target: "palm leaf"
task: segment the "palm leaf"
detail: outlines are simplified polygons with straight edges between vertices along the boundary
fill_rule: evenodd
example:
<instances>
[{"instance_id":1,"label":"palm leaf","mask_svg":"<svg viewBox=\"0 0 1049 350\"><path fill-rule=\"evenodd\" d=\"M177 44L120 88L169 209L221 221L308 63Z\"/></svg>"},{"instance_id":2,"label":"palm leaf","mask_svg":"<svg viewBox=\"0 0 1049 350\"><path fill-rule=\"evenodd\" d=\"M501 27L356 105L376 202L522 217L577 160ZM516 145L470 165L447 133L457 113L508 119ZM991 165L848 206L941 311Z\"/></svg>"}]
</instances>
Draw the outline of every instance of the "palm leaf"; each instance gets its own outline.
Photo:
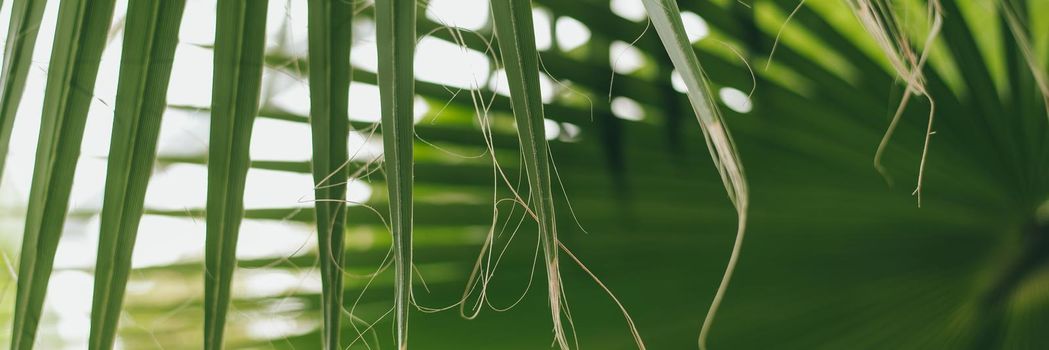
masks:
<instances>
[{"instance_id":1,"label":"palm leaf","mask_svg":"<svg viewBox=\"0 0 1049 350\"><path fill-rule=\"evenodd\" d=\"M205 280L204 349L210 350L222 348L225 324L229 307L233 270L236 265L236 247L243 210L244 187L249 166L249 147L253 122L258 110L261 86L267 7L267 0L247 2L232 0L223 0L218 3L215 44L213 90L208 165L207 222L205 252Z\"/></svg>"},{"instance_id":2,"label":"palm leaf","mask_svg":"<svg viewBox=\"0 0 1049 350\"><path fill-rule=\"evenodd\" d=\"M704 159L709 147L699 125L679 122L693 104L681 83L688 79L719 106L740 153L746 155L750 204L746 258L741 260L708 339L714 349L961 348L986 349L1045 348L1046 288L1044 249L1047 149L1045 112L1022 43L1026 36L1044 66L1046 3L1015 1L1015 21L1000 17L1005 3L945 0L944 32L931 48L924 46L929 17L900 14L905 43L930 54L923 77L938 112L919 210L908 195L917 177L927 125L927 100L913 98L883 151L884 167L896 177L899 187L888 187L869 164L906 86L844 0L808 0L795 13L796 0L735 1L679 1L691 43L674 41L679 52L692 51L705 70L705 80L677 67L651 23L605 0L535 0L533 14L537 23L535 41L587 32L589 43L543 47L539 68L554 79L552 99L542 106L550 153L558 156L557 173L574 210L558 207L558 239L580 256L631 313L648 346L671 349L696 348L696 330L717 290L740 217L724 196L724 177ZM505 257L482 278L499 280L481 293L496 311L521 298L512 311L487 313L468 323L453 312L411 314L412 343L438 349L532 349L551 346L551 306L548 293L525 293L539 245L538 235L524 235L537 227L500 188L494 193L490 148L508 178L529 187L515 100L495 83L468 92L429 74L429 44L463 45L466 56L504 55L487 41L498 27L478 24L473 31L441 28L474 8L452 14L440 7L457 1L432 1L418 21L420 80L415 83L414 100L426 100L429 111L416 110L415 140L375 128L366 97L380 81L367 54L371 45L388 50L369 38L375 6L355 9L353 94L350 99L351 128L377 130L350 133L351 144L371 138L347 166L365 171L351 183L347 196L366 203L346 207L343 297L358 298L342 326L370 329L346 348L396 347L404 338L386 331L407 318L391 317L389 295L408 295L402 310L460 303L478 248L507 246ZM223 339L227 348L320 349L332 343L331 328L322 324L332 296L314 270L324 248L237 259L237 277L249 283L267 282L266 288L240 288L228 302L241 314ZM200 349L202 271L192 257L184 256L173 264L135 269L128 293L119 341L126 348ZM260 127L280 125L303 146L317 113L306 109L304 84L310 64L306 46L308 2L292 1L269 12L288 11L276 49L266 56L268 98L257 121L255 141L290 143L283 137L264 139ZM369 209L406 204L385 192L399 178L372 171L379 136L412 147L412 267L427 291L406 289L407 274L373 274L393 242L384 218ZM613 302L574 269L564 269L566 331L585 348L616 349L633 347ZM299 235L306 245L322 212L292 200L286 206L246 210L243 246L270 243L271 231ZM252 174L303 180L248 193L249 197L277 195L289 190L323 196L311 175L321 161L268 155L253 148ZM190 242L206 210L202 203L147 208L139 241L147 245L159 230L169 242ZM208 158L203 148L189 146L160 156L154 186L189 168L202 174ZM160 138L201 134L210 106L173 106ZM612 66L622 43L632 43L640 54L637 71ZM78 205L69 218L88 221L98 213L89 205ZM899 9L923 11L927 1L892 1ZM754 85L751 111L733 110ZM301 277L301 284L268 283L271 276ZM707 24L706 39L694 40L699 20ZM486 96L479 113L473 97ZM202 44L187 49L207 51L213 46ZM202 12L193 2L186 16ZM606 103L610 96L633 104ZM63 270L60 279L83 273ZM658 22L677 22L672 14Z\"/></svg>"},{"instance_id":3,"label":"palm leaf","mask_svg":"<svg viewBox=\"0 0 1049 350\"><path fill-rule=\"evenodd\" d=\"M98 254L95 270L95 287L93 297L91 330L89 343L90 349L111 349L114 344L120 312L131 267L131 259L148 183L156 156L156 148L162 114L166 107L166 96L185 0L146 0L129 3L122 56L114 122L101 223Z\"/></svg>"},{"instance_id":4,"label":"palm leaf","mask_svg":"<svg viewBox=\"0 0 1049 350\"><path fill-rule=\"evenodd\" d=\"M11 349L32 349L46 292L63 226L87 116L97 72L113 13L114 0L96 1L63 1L60 5L41 121L39 140L20 259Z\"/></svg>"},{"instance_id":5,"label":"palm leaf","mask_svg":"<svg viewBox=\"0 0 1049 350\"><path fill-rule=\"evenodd\" d=\"M728 265L719 287L703 324L699 339L699 345L702 350L707 347L706 340L715 315L725 294L738 260L744 236L748 204L748 192L741 161L731 136L720 115L714 102L708 83L698 59L689 41L682 23L680 11L675 0L645 0L644 4L656 30L662 40L674 66L680 73L688 92L688 96L707 142L708 149L720 174L730 199L736 207L738 218L737 234Z\"/></svg>"},{"instance_id":6,"label":"palm leaf","mask_svg":"<svg viewBox=\"0 0 1049 350\"><path fill-rule=\"evenodd\" d=\"M518 131L522 157L528 183L530 203L521 203L528 206L533 219L539 221L539 233L545 259L549 304L552 316L555 341L561 349L569 349L562 321L563 294L558 255L560 247L558 238L550 166L550 155L545 134L543 105L540 93L538 53L536 49L530 0L494 0L491 4L496 33L510 90L512 106Z\"/></svg>"},{"instance_id":7,"label":"palm leaf","mask_svg":"<svg viewBox=\"0 0 1049 350\"><path fill-rule=\"evenodd\" d=\"M376 37L378 45L378 84L380 91L381 113L381 124L383 132L384 166L389 196L390 220L392 228L395 271L395 318L397 349L407 349L409 310L411 303L413 253L412 248L413 219L414 139L414 115L413 108L415 92L414 59L416 36L416 4L414 0L382 0L375 3Z\"/></svg>"},{"instance_id":8,"label":"palm leaf","mask_svg":"<svg viewBox=\"0 0 1049 350\"><path fill-rule=\"evenodd\" d=\"M315 184L316 215L322 282L323 326L324 330L323 349L342 349L340 342L340 322L342 311L343 278L342 263L344 245L345 205L348 153L347 136L349 132L347 109L351 71L348 64L352 34L353 3L336 0L315 0L309 2L309 59L311 64L309 72L311 111L310 121L313 139L313 176Z\"/></svg>"},{"instance_id":9,"label":"palm leaf","mask_svg":"<svg viewBox=\"0 0 1049 350\"><path fill-rule=\"evenodd\" d=\"M2 177L14 122L25 86L33 52L46 1L32 0L16 0L12 3L11 18L9 24L7 40L5 46L2 71L0 71L0 113L0 177Z\"/></svg>"}]
</instances>

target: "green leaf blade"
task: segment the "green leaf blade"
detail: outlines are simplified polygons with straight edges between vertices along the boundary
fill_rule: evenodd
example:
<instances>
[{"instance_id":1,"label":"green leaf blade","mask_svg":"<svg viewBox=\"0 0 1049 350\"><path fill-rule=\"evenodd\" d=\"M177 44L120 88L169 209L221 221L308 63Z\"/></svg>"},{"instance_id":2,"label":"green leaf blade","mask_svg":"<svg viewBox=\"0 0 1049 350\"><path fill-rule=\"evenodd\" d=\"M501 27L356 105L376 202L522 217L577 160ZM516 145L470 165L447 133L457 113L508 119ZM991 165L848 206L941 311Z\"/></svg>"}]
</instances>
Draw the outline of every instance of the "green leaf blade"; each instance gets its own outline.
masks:
<instances>
[{"instance_id":1,"label":"green leaf blade","mask_svg":"<svg viewBox=\"0 0 1049 350\"><path fill-rule=\"evenodd\" d=\"M161 118L166 107L166 96L185 0L142 0L129 3L121 65L103 205L101 213L101 226L95 276L89 344L89 350L113 349L123 299L131 267L131 260L146 191L155 158Z\"/></svg>"},{"instance_id":2,"label":"green leaf blade","mask_svg":"<svg viewBox=\"0 0 1049 350\"><path fill-rule=\"evenodd\" d=\"M530 210L538 221L548 279L547 283L555 340L561 349L569 349L562 322L562 289L560 277L558 253L559 248L550 166L550 155L544 129L544 114L539 81L539 65L534 33L530 0L492 0L491 6L503 64L507 77L523 160L533 206Z\"/></svg>"},{"instance_id":3,"label":"green leaf blade","mask_svg":"<svg viewBox=\"0 0 1049 350\"><path fill-rule=\"evenodd\" d=\"M12 3L11 15L4 53L3 67L0 73L0 177L2 177L15 119L25 87L33 52L46 3L44 0L17 0Z\"/></svg>"},{"instance_id":4,"label":"green leaf blade","mask_svg":"<svg viewBox=\"0 0 1049 350\"><path fill-rule=\"evenodd\" d=\"M222 349L225 322L229 306L233 271L236 265L236 247L243 210L243 196L249 163L249 148L253 122L259 108L265 44L267 0L245 2L234 0L220 0L217 7L211 126L209 148L205 256L205 273L204 350Z\"/></svg>"},{"instance_id":5,"label":"green leaf blade","mask_svg":"<svg viewBox=\"0 0 1049 350\"><path fill-rule=\"evenodd\" d=\"M348 147L349 122L348 115L348 97L351 75L349 56L352 39L352 25L353 7L352 3L339 0L312 0L308 3L309 75L311 109L310 122L312 137L312 168L315 186L315 207L322 286L322 345L324 349L333 350L342 349L340 341L340 324L343 302L343 258L346 206Z\"/></svg>"},{"instance_id":6,"label":"green leaf blade","mask_svg":"<svg viewBox=\"0 0 1049 350\"><path fill-rule=\"evenodd\" d=\"M411 305L412 271L413 186L414 171L413 167L414 119L413 107L415 90L414 69L414 55L416 40L416 0L380 0L375 3L376 32L378 47L378 83L380 94L381 122L384 151L384 169L387 175L392 232L394 241L395 281L395 319L397 348L403 350L407 348L409 309Z\"/></svg>"},{"instance_id":7,"label":"green leaf blade","mask_svg":"<svg viewBox=\"0 0 1049 350\"><path fill-rule=\"evenodd\" d=\"M96 1L63 1L59 9L58 20L45 93L36 160L29 200L19 268L11 348L22 350L32 349L58 245L63 228L75 171L80 152L80 147L99 64L112 18L114 6L114 0Z\"/></svg>"},{"instance_id":8,"label":"green leaf blade","mask_svg":"<svg viewBox=\"0 0 1049 350\"><path fill-rule=\"evenodd\" d=\"M675 68L680 74L687 89L687 94L702 130L714 163L718 170L729 198L737 211L738 220L736 237L727 267L703 324L699 336L699 348L706 349L706 340L718 308L723 299L739 258L745 231L749 196L742 163L730 134L719 113L698 58L686 34L676 0L642 0L647 12Z\"/></svg>"}]
</instances>

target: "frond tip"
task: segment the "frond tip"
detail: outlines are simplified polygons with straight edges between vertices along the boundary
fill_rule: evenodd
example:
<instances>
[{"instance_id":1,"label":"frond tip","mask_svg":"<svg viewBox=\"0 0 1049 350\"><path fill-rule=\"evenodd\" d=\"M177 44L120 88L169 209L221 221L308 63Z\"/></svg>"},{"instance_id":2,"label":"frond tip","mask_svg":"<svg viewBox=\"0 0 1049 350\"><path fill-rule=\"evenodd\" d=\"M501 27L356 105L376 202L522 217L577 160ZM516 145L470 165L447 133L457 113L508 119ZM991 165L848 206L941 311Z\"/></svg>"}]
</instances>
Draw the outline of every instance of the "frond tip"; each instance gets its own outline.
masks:
<instances>
[{"instance_id":1,"label":"frond tip","mask_svg":"<svg viewBox=\"0 0 1049 350\"><path fill-rule=\"evenodd\" d=\"M416 0L378 0L375 5L376 31L378 46L378 84L380 92L381 122L384 152L384 167L387 179L393 241L395 280L395 314L397 348L403 350L407 348L408 332L408 319L411 301L412 273L413 193L414 170L413 166L414 122L413 103L415 91L414 81L414 53L416 41Z\"/></svg>"},{"instance_id":2,"label":"frond tip","mask_svg":"<svg viewBox=\"0 0 1049 350\"><path fill-rule=\"evenodd\" d=\"M491 4L496 33L510 89L511 101L516 123L532 206L528 211L538 223L541 243L547 269L549 304L551 311L555 341L561 349L569 349L562 321L563 298L558 253L559 248L550 166L550 155L544 131L544 112L540 91L538 53L536 49L530 0L493 0Z\"/></svg>"},{"instance_id":3,"label":"frond tip","mask_svg":"<svg viewBox=\"0 0 1049 350\"><path fill-rule=\"evenodd\" d=\"M848 5L867 33L873 38L893 69L906 86L904 94L885 133L878 146L873 163L875 168L887 181L891 181L881 162L885 149L894 132L911 96L924 96L929 102L928 122L922 151L916 188L912 194L916 196L918 208L921 206L921 193L929 145L931 140L935 111L935 102L926 89L926 82L923 72L933 42L939 35L943 23L941 6L939 0L930 0L927 5L926 14L929 26L923 46L919 48L913 46L907 37L907 33L890 2L883 0L847 0Z\"/></svg>"},{"instance_id":4,"label":"frond tip","mask_svg":"<svg viewBox=\"0 0 1049 350\"><path fill-rule=\"evenodd\" d=\"M736 209L738 221L735 241L726 270L703 323L699 337L699 348L705 349L711 326L728 287L740 254L746 226L749 195L743 167L731 135L723 121L703 70L687 36L681 19L681 15L675 0L644 0L644 5L655 28L675 68L681 75L687 89L687 94L701 128L713 161L719 173L728 196Z\"/></svg>"}]
</instances>

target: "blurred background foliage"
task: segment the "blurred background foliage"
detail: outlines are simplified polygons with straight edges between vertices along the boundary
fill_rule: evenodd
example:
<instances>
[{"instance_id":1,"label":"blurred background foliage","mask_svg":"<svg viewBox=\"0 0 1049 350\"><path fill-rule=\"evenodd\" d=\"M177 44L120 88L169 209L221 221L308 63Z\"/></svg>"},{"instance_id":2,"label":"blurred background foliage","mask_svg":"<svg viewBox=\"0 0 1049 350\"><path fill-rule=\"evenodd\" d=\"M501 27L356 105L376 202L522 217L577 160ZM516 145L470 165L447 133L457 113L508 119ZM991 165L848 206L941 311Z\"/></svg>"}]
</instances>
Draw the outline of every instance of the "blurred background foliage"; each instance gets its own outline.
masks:
<instances>
[{"instance_id":1,"label":"blurred background foliage","mask_svg":"<svg viewBox=\"0 0 1049 350\"><path fill-rule=\"evenodd\" d=\"M944 0L944 30L932 48L926 79L938 110L920 209L913 198L928 108L926 101L912 101L883 159L891 178L888 184L872 167L873 155L903 91L887 61L842 0L807 0L787 22L795 0L679 0L688 33L713 86L748 173L752 208L741 262L709 341L717 349L1049 349L1049 212L1049 128L1042 100L994 0ZM691 349L731 249L736 219L675 73L638 0L535 0L533 12L543 68L548 137L557 169L560 239L611 289L630 312L649 349ZM415 349L537 349L551 346L550 318L543 281L541 265L536 266L537 226L505 199L511 195L493 171L469 88L489 99L495 156L512 183L522 180L517 140L504 82L487 48L492 36L487 0L431 0L419 17L415 224L416 304L437 308L458 302L488 231L494 227L497 247L508 247L488 291L494 308L507 307L528 289L516 307L502 313L485 308L475 320L463 320L456 309L435 313L412 312L412 342ZM309 151L305 0L274 1L270 3L262 103L251 144L252 159L226 343L230 349L320 349L320 285L313 222ZM215 2L188 0L151 184L117 343L124 349L196 349L202 338L204 199ZM392 347L392 269L368 278L385 260L392 240L382 218L388 217L379 138L373 6L364 0L355 13L350 100L352 164L346 232L346 343L355 349ZM68 217L38 339L39 349L85 349L103 180L120 40L111 40L103 58ZM14 295L14 268L25 214L40 101L57 1L48 5L0 192L0 236L8 272L1 275L0 321L9 325ZM634 349L626 323L613 302L575 263L563 258L562 271L575 342L587 349ZM1049 0L1006 1L1019 8L1041 67L1049 67ZM896 0L910 27L925 28L922 0ZM111 36L119 39L126 2L118 2ZM925 32L908 33L920 45Z\"/></svg>"}]
</instances>

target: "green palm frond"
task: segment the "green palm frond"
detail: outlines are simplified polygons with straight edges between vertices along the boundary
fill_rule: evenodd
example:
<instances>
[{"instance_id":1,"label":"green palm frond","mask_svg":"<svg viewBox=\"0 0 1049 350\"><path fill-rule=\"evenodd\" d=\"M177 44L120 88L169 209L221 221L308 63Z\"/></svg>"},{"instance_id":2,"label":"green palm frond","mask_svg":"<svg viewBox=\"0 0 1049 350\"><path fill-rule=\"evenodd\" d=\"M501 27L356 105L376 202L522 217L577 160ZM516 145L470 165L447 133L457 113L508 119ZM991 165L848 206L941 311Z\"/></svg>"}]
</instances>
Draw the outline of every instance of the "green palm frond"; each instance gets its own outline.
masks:
<instances>
[{"instance_id":1,"label":"green palm frond","mask_svg":"<svg viewBox=\"0 0 1049 350\"><path fill-rule=\"evenodd\" d=\"M247 173L250 165L249 148L253 123L259 107L263 66L267 1L254 1L249 3L233 0L224 0L217 3L216 18L213 91L208 163L207 229L204 276L205 285L203 349L210 350L223 348L227 315L231 298L233 270L236 266L236 250L244 205L243 200Z\"/></svg>"},{"instance_id":2,"label":"green palm frond","mask_svg":"<svg viewBox=\"0 0 1049 350\"><path fill-rule=\"evenodd\" d=\"M166 98L180 23L185 4L182 0L169 1L137 1L129 4L127 26L124 47L142 47L142 51L132 50L123 51L117 104L114 118L105 199L101 215L99 245L95 270L95 287L93 295L91 331L89 345L91 349L112 349L115 341L117 326L132 264L132 257L147 187L155 159L162 114L166 107Z\"/></svg>"},{"instance_id":3,"label":"green palm frond","mask_svg":"<svg viewBox=\"0 0 1049 350\"><path fill-rule=\"evenodd\" d=\"M348 153L347 137L350 127L347 112L351 70L349 65L340 63L349 61L352 38L352 25L353 5L342 1L318 0L309 2L309 59L316 66L310 72L311 130L313 138L313 149L312 165L316 203L315 210L318 235L318 248L322 273L324 322L323 349L341 349L341 324L343 299L342 254L344 245L345 205L346 192Z\"/></svg>"},{"instance_id":4,"label":"green palm frond","mask_svg":"<svg viewBox=\"0 0 1049 350\"><path fill-rule=\"evenodd\" d=\"M23 235L16 293L0 303L14 304L12 349L61 347L60 331L46 326L57 311L44 306L48 276L91 267L52 267L65 219L97 226L66 225L63 243L100 227L93 330L82 330L98 350L116 343L126 349L166 348L360 349L390 347L434 349L638 348L685 349L700 345L713 349L1039 349L1049 347L1042 331L1049 320L1049 122L1044 82L1049 61L1049 3L1041 0L805 0L702 0L491 0L460 11L487 15L485 23L457 23L460 15L441 8L464 0L288 1L187 1L179 42L174 40L179 1L130 1L123 30L120 76L117 92L103 206L70 203L78 157L99 62L111 23L112 2L62 0L56 29L51 53L43 116L22 112L19 121L41 119L41 134ZM21 156L6 140L23 126L13 122L32 63L36 26L49 24L42 1L12 0L0 95L0 151ZM164 97L186 89L178 65L213 67L212 81L192 81L197 88L212 86L211 102L189 103L173 98L160 119ZM204 254L179 256L150 266L132 265L131 256L151 251L159 234L171 245L199 242ZM189 169L207 175L207 188L166 188L167 179ZM202 196L204 203L157 203L152 192ZM1 194L17 193L19 166L8 165ZM186 39L215 20L214 43ZM275 204L252 205L252 197L293 192ZM439 75L466 65L483 73L473 77ZM261 149L304 150L302 158L267 155ZM258 243L281 245L279 252L249 252ZM255 174L279 179L251 187ZM215 62L188 62L192 50ZM911 192L920 185L920 209Z\"/></svg>"},{"instance_id":5,"label":"green palm frond","mask_svg":"<svg viewBox=\"0 0 1049 350\"><path fill-rule=\"evenodd\" d=\"M40 133L20 259L11 344L12 349L31 349L35 339L58 245L62 232L75 170L80 153L80 146L100 60L106 41L106 36L113 13L114 0L97 1L63 1L59 9L58 19L44 99L44 109L41 116ZM24 20L28 22L39 21L39 16L30 9Z\"/></svg>"}]
</instances>

